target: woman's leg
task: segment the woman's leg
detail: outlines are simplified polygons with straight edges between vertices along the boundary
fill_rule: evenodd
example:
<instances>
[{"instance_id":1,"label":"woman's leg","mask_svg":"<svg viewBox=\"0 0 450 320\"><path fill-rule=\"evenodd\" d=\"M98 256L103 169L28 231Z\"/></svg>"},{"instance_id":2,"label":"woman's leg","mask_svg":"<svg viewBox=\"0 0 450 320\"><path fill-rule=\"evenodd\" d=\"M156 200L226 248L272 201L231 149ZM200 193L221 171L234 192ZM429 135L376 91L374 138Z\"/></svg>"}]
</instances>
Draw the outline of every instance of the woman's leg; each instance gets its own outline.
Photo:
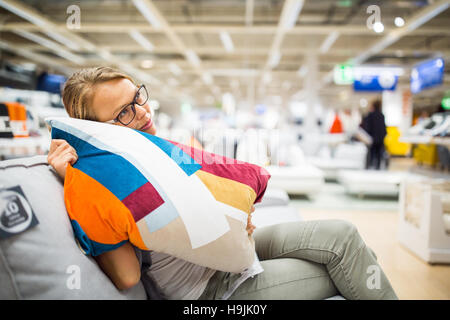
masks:
<instances>
[{"instance_id":1,"label":"woman's leg","mask_svg":"<svg viewBox=\"0 0 450 320\"><path fill-rule=\"evenodd\" d=\"M261 261L264 272L248 279L240 285L228 300L322 300L338 294L333 282L330 278L326 269L323 265L308 261L289 258L276 259ZM203 294L199 299L202 300L221 299L223 295L240 275L217 271L213 277L209 280L208 285Z\"/></svg>"},{"instance_id":2,"label":"woman's leg","mask_svg":"<svg viewBox=\"0 0 450 320\"><path fill-rule=\"evenodd\" d=\"M263 273L245 281L236 291L231 298L244 299L256 299L258 290L263 295L272 297L264 299L296 299L300 296L306 299L322 299L328 296L323 296L325 292L330 296L334 294L331 290L325 290L318 295L315 290L322 291L322 286L327 287L324 283L329 277L341 295L349 299L398 299L384 273L379 266L373 253L365 244L353 224L342 220L315 220L303 222L292 222L256 229L254 234L257 253L265 269ZM218 272L210 281L203 298L219 299L237 276ZM291 266L295 264L291 259L298 260L304 263L308 262L315 263L308 266L313 272L304 272L305 263L296 271L287 271L282 264L287 263ZM281 292L277 298L275 292ZM270 269L265 268L270 263ZM284 261L278 263L279 258ZM309 284L305 285L307 278Z\"/></svg>"}]
</instances>

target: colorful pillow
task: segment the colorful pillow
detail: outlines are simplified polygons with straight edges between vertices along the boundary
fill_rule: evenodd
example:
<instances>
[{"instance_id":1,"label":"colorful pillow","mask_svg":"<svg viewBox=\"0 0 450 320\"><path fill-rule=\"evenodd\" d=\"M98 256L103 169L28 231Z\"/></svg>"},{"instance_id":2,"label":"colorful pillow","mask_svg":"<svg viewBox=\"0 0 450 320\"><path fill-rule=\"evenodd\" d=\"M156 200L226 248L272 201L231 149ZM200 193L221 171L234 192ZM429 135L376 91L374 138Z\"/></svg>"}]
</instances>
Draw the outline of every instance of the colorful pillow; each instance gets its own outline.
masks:
<instances>
[{"instance_id":1,"label":"colorful pillow","mask_svg":"<svg viewBox=\"0 0 450 320\"><path fill-rule=\"evenodd\" d=\"M255 165L220 156L129 128L91 121L68 118L51 118L46 120L52 129L52 139L65 139L77 151L78 159L74 165L67 168L64 186L65 204L79 245L86 253L94 256L119 247L128 241L140 249L165 253L213 269L229 272L239 273L251 266L255 258L254 241L246 232L247 217L253 204L260 201L264 194L270 176L265 169Z\"/></svg>"}]
</instances>

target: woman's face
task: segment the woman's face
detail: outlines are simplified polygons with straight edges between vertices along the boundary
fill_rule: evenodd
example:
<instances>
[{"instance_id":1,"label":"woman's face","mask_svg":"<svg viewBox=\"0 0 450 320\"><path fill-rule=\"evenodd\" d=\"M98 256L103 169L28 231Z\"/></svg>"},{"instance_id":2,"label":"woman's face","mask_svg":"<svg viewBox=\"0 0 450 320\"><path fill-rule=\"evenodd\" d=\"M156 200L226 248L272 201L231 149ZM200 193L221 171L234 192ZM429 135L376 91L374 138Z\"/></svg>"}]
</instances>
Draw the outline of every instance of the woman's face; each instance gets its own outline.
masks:
<instances>
[{"instance_id":1,"label":"woman's face","mask_svg":"<svg viewBox=\"0 0 450 320\"><path fill-rule=\"evenodd\" d=\"M103 122L115 119L123 108L132 102L137 92L138 88L128 79L116 79L96 85L92 101L92 108L99 122ZM147 103L142 106L135 104L136 111L136 115L132 122L127 125L127 127L139 130L153 135L156 134L156 129L153 122L149 105ZM120 122L116 122L117 125L124 126Z\"/></svg>"}]
</instances>

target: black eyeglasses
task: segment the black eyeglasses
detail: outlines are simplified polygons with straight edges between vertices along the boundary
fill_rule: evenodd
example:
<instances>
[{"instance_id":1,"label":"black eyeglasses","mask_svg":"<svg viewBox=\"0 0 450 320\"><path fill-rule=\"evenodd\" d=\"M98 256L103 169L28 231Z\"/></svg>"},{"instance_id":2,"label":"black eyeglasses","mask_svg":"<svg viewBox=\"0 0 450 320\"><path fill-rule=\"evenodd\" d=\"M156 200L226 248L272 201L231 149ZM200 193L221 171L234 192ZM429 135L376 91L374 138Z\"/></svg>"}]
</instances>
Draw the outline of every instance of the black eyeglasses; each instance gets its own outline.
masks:
<instances>
[{"instance_id":1,"label":"black eyeglasses","mask_svg":"<svg viewBox=\"0 0 450 320\"><path fill-rule=\"evenodd\" d=\"M127 127L134 119L136 115L136 109L135 105L143 106L147 103L149 96L145 85L141 85L138 89L134 98L132 102L124 107L119 113L115 119L108 121L104 121L107 123L111 123L113 124L118 122Z\"/></svg>"}]
</instances>

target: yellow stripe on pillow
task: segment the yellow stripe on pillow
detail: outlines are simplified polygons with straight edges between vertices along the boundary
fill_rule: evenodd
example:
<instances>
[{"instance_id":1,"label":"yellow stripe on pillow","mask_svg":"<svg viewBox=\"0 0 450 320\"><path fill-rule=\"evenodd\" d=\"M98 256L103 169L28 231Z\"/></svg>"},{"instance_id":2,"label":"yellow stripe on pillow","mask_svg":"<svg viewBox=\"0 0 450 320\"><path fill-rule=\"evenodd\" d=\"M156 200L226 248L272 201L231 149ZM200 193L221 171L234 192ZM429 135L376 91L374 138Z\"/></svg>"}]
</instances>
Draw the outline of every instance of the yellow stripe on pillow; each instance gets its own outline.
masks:
<instances>
[{"instance_id":1,"label":"yellow stripe on pillow","mask_svg":"<svg viewBox=\"0 0 450 320\"><path fill-rule=\"evenodd\" d=\"M200 171L194 172L207 187L216 200L226 204L243 211L249 214L252 206L257 196L254 190L250 186L233 180L221 177L215 175L204 171L198 170Z\"/></svg>"}]
</instances>

